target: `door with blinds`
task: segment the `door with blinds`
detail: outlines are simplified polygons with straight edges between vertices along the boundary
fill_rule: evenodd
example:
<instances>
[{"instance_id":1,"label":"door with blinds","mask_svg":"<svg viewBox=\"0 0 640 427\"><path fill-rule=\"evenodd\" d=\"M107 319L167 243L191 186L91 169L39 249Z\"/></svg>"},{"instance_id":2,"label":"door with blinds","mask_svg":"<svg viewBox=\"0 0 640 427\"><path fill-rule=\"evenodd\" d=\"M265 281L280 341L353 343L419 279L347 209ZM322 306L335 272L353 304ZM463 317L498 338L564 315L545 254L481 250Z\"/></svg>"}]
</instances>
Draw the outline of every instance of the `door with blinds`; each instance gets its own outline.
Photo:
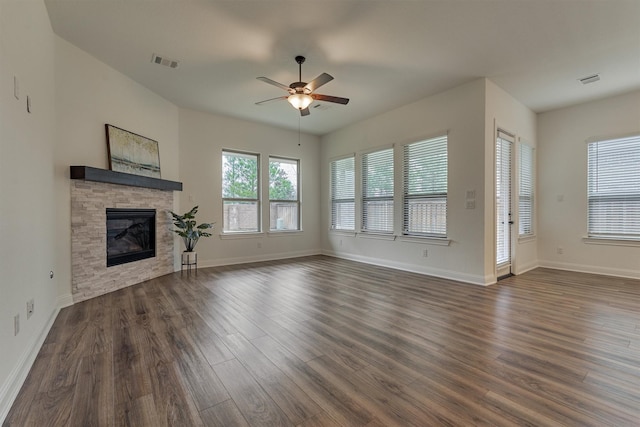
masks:
<instances>
[{"instance_id":1,"label":"door with blinds","mask_svg":"<svg viewBox=\"0 0 640 427\"><path fill-rule=\"evenodd\" d=\"M496 260L497 275L498 279L511 275L512 255L512 227L513 223L512 212L512 183L513 181L512 170L513 149L516 137L498 129L496 141L496 180L495 184L496 194Z\"/></svg>"}]
</instances>

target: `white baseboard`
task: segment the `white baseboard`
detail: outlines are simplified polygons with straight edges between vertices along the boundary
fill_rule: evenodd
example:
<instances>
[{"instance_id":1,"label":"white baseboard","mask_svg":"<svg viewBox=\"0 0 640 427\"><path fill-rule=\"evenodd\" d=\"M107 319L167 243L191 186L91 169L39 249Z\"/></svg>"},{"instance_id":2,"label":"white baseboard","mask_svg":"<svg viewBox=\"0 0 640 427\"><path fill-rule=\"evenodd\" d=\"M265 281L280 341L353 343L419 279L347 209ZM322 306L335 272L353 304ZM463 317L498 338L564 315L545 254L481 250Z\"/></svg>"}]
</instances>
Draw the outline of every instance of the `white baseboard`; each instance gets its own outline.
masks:
<instances>
[{"instance_id":1,"label":"white baseboard","mask_svg":"<svg viewBox=\"0 0 640 427\"><path fill-rule=\"evenodd\" d=\"M213 260L203 260L198 262L198 267L201 268L214 267L228 265L244 264L257 262L270 261L295 258L307 256L320 255L322 251L319 249L312 250L291 252L271 253L263 255L242 257L225 258Z\"/></svg>"},{"instance_id":2,"label":"white baseboard","mask_svg":"<svg viewBox=\"0 0 640 427\"><path fill-rule=\"evenodd\" d=\"M627 278L640 279L640 270L619 269L615 268L568 263L544 260L538 260L539 267L579 272Z\"/></svg>"},{"instance_id":3,"label":"white baseboard","mask_svg":"<svg viewBox=\"0 0 640 427\"><path fill-rule=\"evenodd\" d=\"M72 294L67 294L63 295L59 295L56 300L56 306L60 309L70 306L74 304Z\"/></svg>"},{"instance_id":4,"label":"white baseboard","mask_svg":"<svg viewBox=\"0 0 640 427\"><path fill-rule=\"evenodd\" d=\"M0 389L0 423L3 423L29 372L56 318L60 308L55 308L45 326L41 332L26 349L19 359L17 363L5 382Z\"/></svg>"},{"instance_id":5,"label":"white baseboard","mask_svg":"<svg viewBox=\"0 0 640 427\"><path fill-rule=\"evenodd\" d=\"M350 254L324 250L322 254L329 256L370 264L421 274L457 281L470 284L485 286L490 285L487 282L488 278L479 275L475 275L430 267L422 267L417 265L392 261L384 259L374 258Z\"/></svg>"},{"instance_id":6,"label":"white baseboard","mask_svg":"<svg viewBox=\"0 0 640 427\"><path fill-rule=\"evenodd\" d=\"M520 265L519 263L517 266L517 272L514 274L520 275L539 267L539 264L537 260L536 261L525 264Z\"/></svg>"}]
</instances>

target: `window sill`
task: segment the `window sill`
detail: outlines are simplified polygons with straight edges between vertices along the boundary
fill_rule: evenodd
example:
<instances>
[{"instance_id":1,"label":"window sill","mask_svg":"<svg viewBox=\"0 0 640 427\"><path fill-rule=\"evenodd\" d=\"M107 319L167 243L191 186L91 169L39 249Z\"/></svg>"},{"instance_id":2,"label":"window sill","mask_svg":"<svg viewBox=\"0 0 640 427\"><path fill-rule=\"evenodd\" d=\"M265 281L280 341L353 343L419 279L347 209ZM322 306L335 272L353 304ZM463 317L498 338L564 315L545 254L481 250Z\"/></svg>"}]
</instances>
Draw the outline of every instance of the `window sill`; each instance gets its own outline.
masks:
<instances>
[{"instance_id":1,"label":"window sill","mask_svg":"<svg viewBox=\"0 0 640 427\"><path fill-rule=\"evenodd\" d=\"M586 244L602 245L617 246L640 247L640 240L638 239L613 238L599 237L583 237L582 241Z\"/></svg>"},{"instance_id":2,"label":"window sill","mask_svg":"<svg viewBox=\"0 0 640 427\"><path fill-rule=\"evenodd\" d=\"M518 238L518 243L526 243L535 241L537 238L538 237L534 234L532 235L527 235L519 237Z\"/></svg>"},{"instance_id":3,"label":"window sill","mask_svg":"<svg viewBox=\"0 0 640 427\"><path fill-rule=\"evenodd\" d=\"M355 231L343 230L329 230L329 233L335 235L339 235L343 236L354 237L356 236L356 232Z\"/></svg>"},{"instance_id":4,"label":"window sill","mask_svg":"<svg viewBox=\"0 0 640 427\"><path fill-rule=\"evenodd\" d=\"M398 236L398 240L404 242L424 244L434 245L441 246L449 246L452 240L445 238L424 237L416 236Z\"/></svg>"},{"instance_id":5,"label":"window sill","mask_svg":"<svg viewBox=\"0 0 640 427\"><path fill-rule=\"evenodd\" d=\"M220 239L224 240L233 239L242 239L259 238L264 237L265 233L261 232L228 232L219 234Z\"/></svg>"},{"instance_id":6,"label":"window sill","mask_svg":"<svg viewBox=\"0 0 640 427\"><path fill-rule=\"evenodd\" d=\"M281 237L293 235L303 234L303 230L270 230L267 234L268 237Z\"/></svg>"},{"instance_id":7,"label":"window sill","mask_svg":"<svg viewBox=\"0 0 640 427\"><path fill-rule=\"evenodd\" d=\"M393 241L398 237L392 234L384 233L362 232L357 234L358 239L359 238L371 239L382 240Z\"/></svg>"}]
</instances>

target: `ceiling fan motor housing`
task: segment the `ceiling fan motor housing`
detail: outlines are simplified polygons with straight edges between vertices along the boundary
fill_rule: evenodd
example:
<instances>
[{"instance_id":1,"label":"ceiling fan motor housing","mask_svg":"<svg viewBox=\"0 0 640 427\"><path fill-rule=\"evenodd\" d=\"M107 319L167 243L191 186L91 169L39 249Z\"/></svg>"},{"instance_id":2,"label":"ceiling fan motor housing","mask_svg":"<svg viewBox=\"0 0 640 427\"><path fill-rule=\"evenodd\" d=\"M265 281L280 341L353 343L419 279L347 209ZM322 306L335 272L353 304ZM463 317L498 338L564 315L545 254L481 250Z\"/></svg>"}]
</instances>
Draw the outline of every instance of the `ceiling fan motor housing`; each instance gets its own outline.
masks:
<instances>
[{"instance_id":1,"label":"ceiling fan motor housing","mask_svg":"<svg viewBox=\"0 0 640 427\"><path fill-rule=\"evenodd\" d=\"M305 86L308 84L305 82L294 82L289 85L289 87L295 91L294 93L299 93L310 94L311 90Z\"/></svg>"}]
</instances>

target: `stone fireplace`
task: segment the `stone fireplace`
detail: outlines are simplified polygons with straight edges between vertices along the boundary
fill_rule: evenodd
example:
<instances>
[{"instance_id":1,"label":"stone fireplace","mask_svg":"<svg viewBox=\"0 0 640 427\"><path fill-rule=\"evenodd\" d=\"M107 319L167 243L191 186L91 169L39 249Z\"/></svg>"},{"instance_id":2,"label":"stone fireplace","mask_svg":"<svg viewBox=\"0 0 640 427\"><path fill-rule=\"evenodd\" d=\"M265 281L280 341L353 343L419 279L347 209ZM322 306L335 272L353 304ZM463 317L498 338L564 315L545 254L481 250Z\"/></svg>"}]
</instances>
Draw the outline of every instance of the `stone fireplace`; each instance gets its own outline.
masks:
<instances>
[{"instance_id":1,"label":"stone fireplace","mask_svg":"<svg viewBox=\"0 0 640 427\"><path fill-rule=\"evenodd\" d=\"M94 181L88 172L97 171L121 178L124 174L90 168L72 166L71 179L71 236L72 290L73 301L78 302L104 294L169 273L174 272L174 237L171 231L172 225L168 211L173 209L174 188L149 188L139 186L141 178L143 183L150 182L154 186L156 181L164 181L144 177L133 178L133 185L107 182ZM134 236L146 221L143 217L151 212L155 213L154 228L149 231L155 242L155 249L144 248L142 258L123 263L112 263L108 267L107 256L107 211L139 215L137 220L130 218L124 222L120 221L115 227L119 229L110 231L112 240L117 234L122 236L117 240L128 240L130 244L119 243L111 252L118 252L118 256L126 252L141 252L133 247L152 237ZM82 176L74 175L74 168L86 168L87 176L83 172ZM165 181L170 183L182 185L171 181Z\"/></svg>"}]
</instances>

